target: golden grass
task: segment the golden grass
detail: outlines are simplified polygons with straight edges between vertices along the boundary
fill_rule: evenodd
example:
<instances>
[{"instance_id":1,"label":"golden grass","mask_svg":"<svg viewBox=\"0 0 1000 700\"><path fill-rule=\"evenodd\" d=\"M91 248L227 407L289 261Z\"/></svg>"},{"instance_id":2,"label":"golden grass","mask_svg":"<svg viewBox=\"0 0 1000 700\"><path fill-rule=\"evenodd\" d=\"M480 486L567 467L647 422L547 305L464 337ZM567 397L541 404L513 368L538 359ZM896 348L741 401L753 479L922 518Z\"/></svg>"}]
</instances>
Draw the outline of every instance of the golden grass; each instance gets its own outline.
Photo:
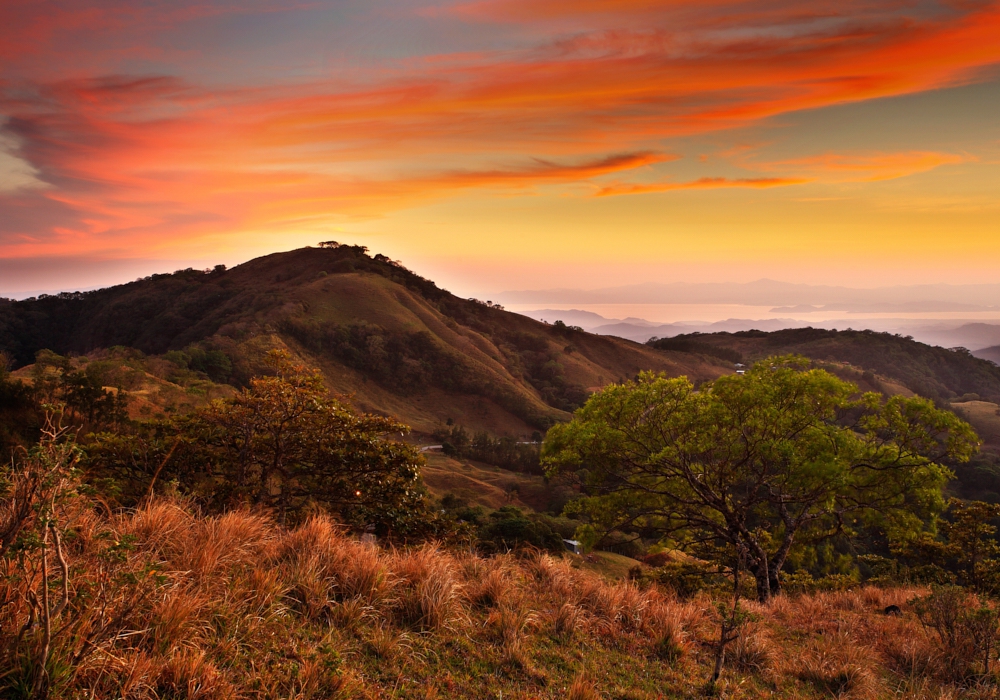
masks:
<instances>
[{"instance_id":1,"label":"golden grass","mask_svg":"<svg viewBox=\"0 0 1000 700\"><path fill-rule=\"evenodd\" d=\"M97 629L89 652L74 661L83 644L66 635L52 649L52 697L165 698L491 698L624 698L691 697L701 693L709 676L717 634L713 600L703 594L681 601L668 591L612 581L573 566L571 559L539 553L485 558L432 543L400 549L360 543L326 517L316 517L291 530L260 515L241 511L205 518L181 502L156 501L139 511L104 518L85 511L76 520L71 558L73 602L62 620L84 637ZM988 697L997 690L991 679L950 679L940 650L906 604L922 590L861 588L850 591L779 597L767 605L746 602L756 619L730 647L719 692L730 698L937 698ZM8 646L28 618L18 595L24 582L10 576L0 579L2 638ZM29 626L1 681L3 697L30 697L15 690L16 682L27 674L38 632ZM137 577L151 566L157 578L141 596L124 587L98 611L96 590L119 575ZM129 538L134 540L112 560L100 547ZM889 603L903 606L902 617L884 616L881 611Z\"/></svg>"},{"instance_id":2,"label":"golden grass","mask_svg":"<svg viewBox=\"0 0 1000 700\"><path fill-rule=\"evenodd\" d=\"M983 401L970 401L950 404L956 413L973 425L979 435L986 444L995 447L1000 447L1000 406L994 403Z\"/></svg>"}]
</instances>

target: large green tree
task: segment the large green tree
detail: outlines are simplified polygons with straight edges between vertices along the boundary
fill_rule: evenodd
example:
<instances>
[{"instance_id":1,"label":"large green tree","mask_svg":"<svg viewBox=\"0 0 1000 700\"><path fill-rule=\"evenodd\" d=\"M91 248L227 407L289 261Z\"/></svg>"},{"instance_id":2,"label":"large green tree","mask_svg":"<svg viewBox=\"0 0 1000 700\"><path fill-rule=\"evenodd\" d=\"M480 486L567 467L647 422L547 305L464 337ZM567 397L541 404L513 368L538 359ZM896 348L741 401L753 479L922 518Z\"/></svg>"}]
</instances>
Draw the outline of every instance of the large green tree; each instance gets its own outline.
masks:
<instances>
[{"instance_id":1,"label":"large green tree","mask_svg":"<svg viewBox=\"0 0 1000 700\"><path fill-rule=\"evenodd\" d=\"M858 395L856 387L823 370L811 368L806 358L787 356L764 360L742 375L726 376L696 389L685 377L673 379L646 372L635 381L609 387L591 397L570 422L550 429L542 455L549 471L579 470L586 496L573 507L602 529L625 528L660 536L694 552L725 551L730 562L741 562L755 576L759 598L765 601L780 590L778 575L794 544L816 543L844 532L855 522L874 521L895 532L922 527L922 520L943 508L942 489L951 472L940 462L946 458L966 461L978 447L977 436L966 423L922 398L884 397L874 392Z\"/></svg>"}]
</instances>

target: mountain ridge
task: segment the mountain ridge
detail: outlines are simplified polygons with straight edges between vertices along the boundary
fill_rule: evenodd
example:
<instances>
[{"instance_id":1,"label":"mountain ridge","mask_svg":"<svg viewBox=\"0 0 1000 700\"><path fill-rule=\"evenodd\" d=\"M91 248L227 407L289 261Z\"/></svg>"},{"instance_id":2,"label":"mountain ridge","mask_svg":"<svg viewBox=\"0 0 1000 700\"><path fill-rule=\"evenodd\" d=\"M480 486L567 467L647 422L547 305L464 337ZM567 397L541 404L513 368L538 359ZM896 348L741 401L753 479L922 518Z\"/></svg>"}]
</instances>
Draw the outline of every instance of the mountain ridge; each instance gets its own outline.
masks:
<instances>
[{"instance_id":1,"label":"mountain ridge","mask_svg":"<svg viewBox=\"0 0 1000 700\"><path fill-rule=\"evenodd\" d=\"M689 304L693 303L734 304L781 307L803 305L818 306L838 304L864 305L869 304L958 304L986 308L1000 306L1000 284L950 285L946 284L899 285L870 288L856 288L828 285L812 285L762 279L745 283L712 282L708 283L643 283L586 290L565 288L536 290L510 290L498 293L494 297L507 304L660 303Z\"/></svg>"},{"instance_id":2,"label":"mountain ridge","mask_svg":"<svg viewBox=\"0 0 1000 700\"><path fill-rule=\"evenodd\" d=\"M331 245L263 256L231 269L181 270L95 291L0 302L0 350L12 357L16 366L28 365L40 349L82 354L101 348L128 346L155 355L197 344L224 352L232 359L234 383L244 382L260 368L259 359L267 349L281 348L323 371L330 388L351 398L360 409L392 414L421 431L430 432L450 420L468 427L525 436L565 418L595 389L650 368L703 381L731 371L731 365L713 358L662 352L630 341L542 323L484 302L461 299L381 255L370 256L364 247Z\"/></svg>"}]
</instances>

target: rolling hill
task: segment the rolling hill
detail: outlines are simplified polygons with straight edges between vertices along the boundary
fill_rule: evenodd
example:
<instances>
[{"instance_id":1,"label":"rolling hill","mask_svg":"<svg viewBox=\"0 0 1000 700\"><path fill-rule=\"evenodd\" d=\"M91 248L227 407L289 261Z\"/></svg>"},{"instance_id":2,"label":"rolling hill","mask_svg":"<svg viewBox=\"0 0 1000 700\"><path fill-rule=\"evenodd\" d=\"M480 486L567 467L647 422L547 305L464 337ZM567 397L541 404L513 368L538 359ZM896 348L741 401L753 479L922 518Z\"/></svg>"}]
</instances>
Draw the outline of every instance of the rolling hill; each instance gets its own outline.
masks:
<instances>
[{"instance_id":1,"label":"rolling hill","mask_svg":"<svg viewBox=\"0 0 1000 700\"><path fill-rule=\"evenodd\" d=\"M977 350L973 350L972 354L977 357L1000 365L1000 345L995 345L993 346L984 348Z\"/></svg>"},{"instance_id":2,"label":"rolling hill","mask_svg":"<svg viewBox=\"0 0 1000 700\"><path fill-rule=\"evenodd\" d=\"M194 346L224 353L232 366L221 379L239 384L259 370L264 351L281 347L323 372L331 390L350 396L359 409L392 414L420 431L430 432L448 421L501 434L528 435L566 417L592 390L649 368L704 381L732 371L732 364L715 357L660 350L618 338L594 335L569 327L542 323L475 300L461 299L381 255L370 256L364 247L328 245L261 257L232 269L182 270L96 291L0 302L0 350L12 358L15 366L28 365L42 348L63 354L82 354L122 345L157 355Z\"/></svg>"},{"instance_id":3,"label":"rolling hill","mask_svg":"<svg viewBox=\"0 0 1000 700\"><path fill-rule=\"evenodd\" d=\"M664 350L676 350L716 355L732 361L742 360L746 364L768 356L793 353L803 355L817 361L841 365L836 371L847 374L849 379L869 384L866 388L878 388L879 383L887 380L907 391L944 402L969 394L993 402L1000 402L1000 366L974 356L963 348L949 349L919 343L908 337L871 331L843 331L809 328L770 331L749 331L730 333L690 334L655 341L649 345Z\"/></svg>"}]
</instances>

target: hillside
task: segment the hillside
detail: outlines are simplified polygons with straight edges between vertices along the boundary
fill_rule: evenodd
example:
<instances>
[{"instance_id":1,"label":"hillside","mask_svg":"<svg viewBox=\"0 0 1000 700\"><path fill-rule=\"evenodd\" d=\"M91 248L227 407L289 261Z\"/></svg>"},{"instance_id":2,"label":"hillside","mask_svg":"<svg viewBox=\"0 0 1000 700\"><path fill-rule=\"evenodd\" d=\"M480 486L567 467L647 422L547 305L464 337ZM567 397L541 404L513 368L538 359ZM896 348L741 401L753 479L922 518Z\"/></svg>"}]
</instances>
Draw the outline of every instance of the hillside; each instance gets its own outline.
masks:
<instances>
[{"instance_id":1,"label":"hillside","mask_svg":"<svg viewBox=\"0 0 1000 700\"><path fill-rule=\"evenodd\" d=\"M594 389L650 368L705 381L732 370L730 364L714 358L658 350L629 341L546 324L480 302L458 298L382 255L369 256L362 246L332 246L302 249L259 258L232 269L182 270L96 291L0 302L0 347L19 367L31 363L39 350L48 349L61 354L83 354L120 345L157 355L195 346L224 353L232 366L226 378L239 385L260 369L259 358L268 348L285 347L311 365L321 367L330 389L350 396L359 409L392 414L420 431L430 432L447 421L513 435L527 435L567 416Z\"/></svg>"},{"instance_id":2,"label":"hillside","mask_svg":"<svg viewBox=\"0 0 1000 700\"><path fill-rule=\"evenodd\" d=\"M1000 364L1000 344L976 350L974 350L972 354L978 358L992 362L996 364Z\"/></svg>"},{"instance_id":3,"label":"hillside","mask_svg":"<svg viewBox=\"0 0 1000 700\"><path fill-rule=\"evenodd\" d=\"M768 356L791 353L800 354L818 361L850 366L846 371L860 376L847 378L869 385L862 388L877 388L876 383L887 380L910 392L945 402L969 394L993 402L1000 402L1000 367L974 356L964 349L951 350L919 343L908 337L870 331L842 331L808 328L772 331L750 331L731 333L689 334L656 341L650 346L668 350L715 354L730 361L741 361L748 364Z\"/></svg>"},{"instance_id":4,"label":"hillside","mask_svg":"<svg viewBox=\"0 0 1000 700\"><path fill-rule=\"evenodd\" d=\"M494 698L571 700L721 697L732 698L909 698L992 697L990 680L981 681L983 692L975 695L954 670L941 636L919 621L914 602L924 589L866 587L851 591L780 597L768 605L744 603L754 617L731 646L720 685L706 693L719 627L714 595L706 590L683 600L655 583L611 582L589 572L580 557L536 553L485 558L458 546L450 551L431 544L410 548L382 547L357 541L325 518L314 518L291 530L266 517L241 510L208 518L177 502L158 499L135 511L112 516L98 510L76 512L74 545L67 553L74 581L69 604L58 608L49 658L51 697L270 699ZM3 607L4 697L32 697L41 625L29 625L25 592L38 582L27 575L0 579L0 590L12 604ZM112 587L102 606L87 605L89 590ZM886 605L899 605L902 616L881 614ZM130 541L128 548L112 549L108 542Z\"/></svg>"}]
</instances>

